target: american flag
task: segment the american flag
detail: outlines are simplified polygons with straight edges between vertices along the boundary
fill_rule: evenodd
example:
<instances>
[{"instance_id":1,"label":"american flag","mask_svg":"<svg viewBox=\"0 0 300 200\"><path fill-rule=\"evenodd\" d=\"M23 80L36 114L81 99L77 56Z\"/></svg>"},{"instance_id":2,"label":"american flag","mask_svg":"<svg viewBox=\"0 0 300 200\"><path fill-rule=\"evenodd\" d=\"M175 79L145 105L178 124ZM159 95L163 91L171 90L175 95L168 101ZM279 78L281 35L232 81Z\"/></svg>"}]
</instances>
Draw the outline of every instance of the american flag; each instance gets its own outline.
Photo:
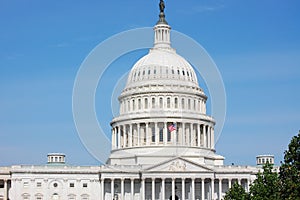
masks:
<instances>
[{"instance_id":1,"label":"american flag","mask_svg":"<svg viewBox=\"0 0 300 200\"><path fill-rule=\"evenodd\" d=\"M171 124L168 128L169 131L171 132L176 130L176 124Z\"/></svg>"}]
</instances>

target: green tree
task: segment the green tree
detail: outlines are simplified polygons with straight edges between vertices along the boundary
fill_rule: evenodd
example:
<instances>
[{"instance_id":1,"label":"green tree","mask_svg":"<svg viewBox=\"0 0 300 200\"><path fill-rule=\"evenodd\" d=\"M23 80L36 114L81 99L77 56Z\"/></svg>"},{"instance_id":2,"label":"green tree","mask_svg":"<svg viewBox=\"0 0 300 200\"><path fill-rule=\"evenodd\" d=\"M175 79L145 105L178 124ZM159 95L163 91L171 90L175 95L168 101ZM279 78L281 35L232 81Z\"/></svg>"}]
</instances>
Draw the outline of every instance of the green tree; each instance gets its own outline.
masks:
<instances>
[{"instance_id":1,"label":"green tree","mask_svg":"<svg viewBox=\"0 0 300 200\"><path fill-rule=\"evenodd\" d=\"M226 193L224 200L250 200L249 195L242 186L235 182L233 185Z\"/></svg>"},{"instance_id":2,"label":"green tree","mask_svg":"<svg viewBox=\"0 0 300 200\"><path fill-rule=\"evenodd\" d=\"M280 186L279 181L279 177L278 173L273 171L273 165L266 163L263 167L263 173L259 172L256 179L250 187L250 196L251 200L279 200L280 198L279 192Z\"/></svg>"},{"instance_id":3,"label":"green tree","mask_svg":"<svg viewBox=\"0 0 300 200\"><path fill-rule=\"evenodd\" d=\"M281 199L286 200L299 200L300 198L300 130L298 134L298 135L293 137L289 145L288 144L288 148L289 149L284 152L284 162L281 164L280 171L279 175L281 183Z\"/></svg>"}]
</instances>

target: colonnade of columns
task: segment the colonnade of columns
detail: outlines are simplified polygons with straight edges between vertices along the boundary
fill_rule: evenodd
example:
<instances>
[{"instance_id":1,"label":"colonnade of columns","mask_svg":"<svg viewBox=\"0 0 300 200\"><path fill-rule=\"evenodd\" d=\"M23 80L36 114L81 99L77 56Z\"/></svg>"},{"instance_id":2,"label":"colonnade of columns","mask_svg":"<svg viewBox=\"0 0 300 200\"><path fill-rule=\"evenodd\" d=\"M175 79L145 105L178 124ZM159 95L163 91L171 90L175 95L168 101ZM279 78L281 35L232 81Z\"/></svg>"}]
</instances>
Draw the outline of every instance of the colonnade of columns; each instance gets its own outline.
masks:
<instances>
[{"instance_id":1,"label":"colonnade of columns","mask_svg":"<svg viewBox=\"0 0 300 200\"><path fill-rule=\"evenodd\" d=\"M101 179L101 199L106 200L115 199L122 200L129 199L154 200L158 199L167 200L165 199L173 200L177 199L184 200L197 200L195 199L204 200L222 200L225 193L232 186L234 182L236 182L244 187L248 192L249 188L250 180L246 178L239 179L217 178L158 178L146 178L136 179L132 178L125 182L128 179L120 178L122 179L109 178ZM125 184L128 183L126 188L130 187L130 194L125 195ZM109 188L105 188L105 183L111 184L109 185L106 184ZM110 190L106 190L110 188Z\"/></svg>"},{"instance_id":2,"label":"colonnade of columns","mask_svg":"<svg viewBox=\"0 0 300 200\"><path fill-rule=\"evenodd\" d=\"M187 123L177 122L148 122L144 123L133 123L129 124L117 125L112 128L112 149L117 149L129 147L134 147L156 145L171 145L190 146L208 148L214 148L214 128L212 124ZM175 124L175 130L171 132L168 127Z\"/></svg>"}]
</instances>

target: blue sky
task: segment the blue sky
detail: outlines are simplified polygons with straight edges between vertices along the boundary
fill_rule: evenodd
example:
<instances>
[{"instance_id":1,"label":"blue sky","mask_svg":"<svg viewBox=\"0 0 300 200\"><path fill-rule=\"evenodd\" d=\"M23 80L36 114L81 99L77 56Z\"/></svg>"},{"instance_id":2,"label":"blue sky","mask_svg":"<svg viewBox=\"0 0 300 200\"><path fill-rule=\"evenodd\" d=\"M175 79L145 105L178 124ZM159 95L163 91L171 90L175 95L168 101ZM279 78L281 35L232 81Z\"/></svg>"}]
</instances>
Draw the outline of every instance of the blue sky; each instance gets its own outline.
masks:
<instances>
[{"instance_id":1,"label":"blue sky","mask_svg":"<svg viewBox=\"0 0 300 200\"><path fill-rule=\"evenodd\" d=\"M81 143L76 131L72 116L72 90L77 71L88 53L102 41L117 33L134 28L154 26L158 18L158 1L141 0L121 1L82 1L58 0L46 1L30 0L26 1L0 0L0 149L0 165L25 164L44 164L48 152L63 152L67 154L68 163L79 165L98 165L99 161L92 157ZM227 98L227 116L224 128L216 146L217 153L226 157L226 163L255 165L255 156L259 154L274 154L277 164L282 159L283 153L292 136L297 134L300 127L300 50L299 1L266 0L262 1L216 0L208 0L170 1L166 0L166 10L167 20L174 30L180 31L193 38L205 48L218 66L224 81ZM112 113L110 109L111 94L116 82L147 51L136 51L117 60L105 74L103 81L99 83L96 99L97 115L100 123L108 134L110 130L109 123L112 118ZM205 90L207 87L200 83Z\"/></svg>"}]
</instances>

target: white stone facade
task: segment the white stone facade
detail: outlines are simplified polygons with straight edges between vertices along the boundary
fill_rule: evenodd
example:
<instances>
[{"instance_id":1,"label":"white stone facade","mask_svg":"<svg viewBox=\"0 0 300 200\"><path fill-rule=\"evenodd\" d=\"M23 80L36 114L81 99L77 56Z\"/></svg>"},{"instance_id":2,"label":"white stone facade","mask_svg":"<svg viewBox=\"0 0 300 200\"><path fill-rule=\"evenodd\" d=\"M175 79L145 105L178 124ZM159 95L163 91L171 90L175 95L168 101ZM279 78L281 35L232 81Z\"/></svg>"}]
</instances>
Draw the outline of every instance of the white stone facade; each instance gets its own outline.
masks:
<instances>
[{"instance_id":1,"label":"white stone facade","mask_svg":"<svg viewBox=\"0 0 300 200\"><path fill-rule=\"evenodd\" d=\"M43 166L13 166L0 168L0 200L88 200L110 200L114 199L129 200L183 199L196 200L220 200L235 181L242 185L248 191L249 185L255 178L260 167L254 166L223 166L224 157L216 154L214 144L214 119L206 114L206 103L207 97L199 86L195 72L190 64L171 47L170 32L171 28L164 19L164 13L161 13L159 21L154 28L154 47L134 65L129 75L127 84L119 98L120 104L120 115L112 120L112 151L106 165L86 167L65 165L65 154L49 154L47 164Z\"/></svg>"}]
</instances>

